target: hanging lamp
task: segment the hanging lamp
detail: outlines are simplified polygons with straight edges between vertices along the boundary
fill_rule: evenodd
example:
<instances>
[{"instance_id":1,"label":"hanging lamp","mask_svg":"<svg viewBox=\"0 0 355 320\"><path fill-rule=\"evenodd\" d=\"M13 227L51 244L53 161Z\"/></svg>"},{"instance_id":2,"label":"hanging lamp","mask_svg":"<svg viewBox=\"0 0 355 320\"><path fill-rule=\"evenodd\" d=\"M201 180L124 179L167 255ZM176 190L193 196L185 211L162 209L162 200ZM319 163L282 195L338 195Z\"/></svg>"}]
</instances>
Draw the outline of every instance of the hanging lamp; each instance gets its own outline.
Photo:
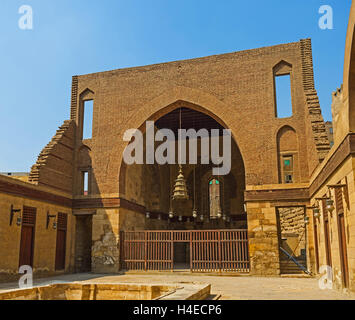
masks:
<instances>
[{"instance_id":1,"label":"hanging lamp","mask_svg":"<svg viewBox=\"0 0 355 320\"><path fill-rule=\"evenodd\" d=\"M188 200L189 197L188 196L185 178L184 177L181 165L179 165L179 173L176 180L175 181L175 185L173 195L173 200Z\"/></svg>"},{"instance_id":2,"label":"hanging lamp","mask_svg":"<svg viewBox=\"0 0 355 320\"><path fill-rule=\"evenodd\" d=\"M223 192L222 187L223 189L223 184L221 184L219 173L219 168L218 171L218 181L220 185L219 192L219 200L217 214L218 219L221 219L223 214L221 207L222 196L221 196Z\"/></svg>"},{"instance_id":3,"label":"hanging lamp","mask_svg":"<svg viewBox=\"0 0 355 320\"><path fill-rule=\"evenodd\" d=\"M184 178L182 167L179 160L179 171L176 181L175 179L175 184L173 194L173 200L187 200L189 199L187 189L185 177ZM180 109L180 126L179 139L181 139L182 119L181 107ZM180 146L179 154L181 154L181 143Z\"/></svg>"},{"instance_id":4,"label":"hanging lamp","mask_svg":"<svg viewBox=\"0 0 355 320\"><path fill-rule=\"evenodd\" d=\"M173 219L174 218L173 201L172 202L173 198L173 193L170 193L169 200L170 198L170 206L168 215L169 219ZM171 172L169 172L169 191L171 192L172 183L171 182Z\"/></svg>"},{"instance_id":5,"label":"hanging lamp","mask_svg":"<svg viewBox=\"0 0 355 320\"><path fill-rule=\"evenodd\" d=\"M195 173L196 169L196 164L194 167L194 205L192 213L193 218L197 219L198 213L196 207L196 171Z\"/></svg>"},{"instance_id":6,"label":"hanging lamp","mask_svg":"<svg viewBox=\"0 0 355 320\"><path fill-rule=\"evenodd\" d=\"M174 215L173 207L172 202L172 198L170 195L170 206L169 213L168 215L170 219L173 219Z\"/></svg>"}]
</instances>

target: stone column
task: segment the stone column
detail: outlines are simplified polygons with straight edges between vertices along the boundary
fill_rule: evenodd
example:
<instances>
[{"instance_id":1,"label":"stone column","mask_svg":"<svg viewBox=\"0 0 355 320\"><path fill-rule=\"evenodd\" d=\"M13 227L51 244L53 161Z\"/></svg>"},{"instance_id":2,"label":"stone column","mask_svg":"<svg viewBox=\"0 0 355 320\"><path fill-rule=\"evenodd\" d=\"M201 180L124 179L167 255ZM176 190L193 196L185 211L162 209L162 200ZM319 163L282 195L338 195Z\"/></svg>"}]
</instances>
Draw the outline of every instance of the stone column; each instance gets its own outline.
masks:
<instances>
[{"instance_id":1,"label":"stone column","mask_svg":"<svg viewBox=\"0 0 355 320\"><path fill-rule=\"evenodd\" d=\"M276 213L276 208L271 206L271 204L267 202L248 202L247 205L248 233L250 262L250 274L263 276L270 275L280 275L279 245L279 241Z\"/></svg>"}]
</instances>

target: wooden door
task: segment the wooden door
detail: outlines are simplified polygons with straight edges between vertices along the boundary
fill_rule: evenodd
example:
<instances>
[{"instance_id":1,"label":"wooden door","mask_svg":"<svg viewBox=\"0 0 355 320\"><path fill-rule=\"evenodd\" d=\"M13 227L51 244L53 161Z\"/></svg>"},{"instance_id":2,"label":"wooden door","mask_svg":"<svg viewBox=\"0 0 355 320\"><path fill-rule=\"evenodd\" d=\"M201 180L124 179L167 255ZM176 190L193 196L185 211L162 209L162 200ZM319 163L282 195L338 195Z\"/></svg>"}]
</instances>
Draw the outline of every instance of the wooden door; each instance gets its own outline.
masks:
<instances>
[{"instance_id":1,"label":"wooden door","mask_svg":"<svg viewBox=\"0 0 355 320\"><path fill-rule=\"evenodd\" d=\"M348 287L349 283L348 263L347 250L346 238L345 227L344 215L345 214L341 213L338 216L338 229L339 239L340 259L341 265L342 279L343 285L346 289Z\"/></svg>"},{"instance_id":2,"label":"wooden door","mask_svg":"<svg viewBox=\"0 0 355 320\"><path fill-rule=\"evenodd\" d=\"M67 214L60 213L58 214L57 231L56 253L55 268L57 270L64 270L65 268L66 245L67 223Z\"/></svg>"},{"instance_id":3,"label":"wooden door","mask_svg":"<svg viewBox=\"0 0 355 320\"><path fill-rule=\"evenodd\" d=\"M34 243L35 234L36 212L36 208L27 207L23 207L22 223L21 234L20 248L19 263L19 267L26 265L33 267Z\"/></svg>"}]
</instances>

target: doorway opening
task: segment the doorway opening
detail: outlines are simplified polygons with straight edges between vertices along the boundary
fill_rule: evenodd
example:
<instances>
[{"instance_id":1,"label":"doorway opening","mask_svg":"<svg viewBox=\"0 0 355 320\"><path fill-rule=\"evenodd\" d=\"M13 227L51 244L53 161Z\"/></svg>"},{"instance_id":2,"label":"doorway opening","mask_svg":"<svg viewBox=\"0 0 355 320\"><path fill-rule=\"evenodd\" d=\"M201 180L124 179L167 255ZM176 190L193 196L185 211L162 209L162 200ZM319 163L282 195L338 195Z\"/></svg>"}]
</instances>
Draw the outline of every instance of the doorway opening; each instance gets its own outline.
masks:
<instances>
[{"instance_id":1,"label":"doorway opening","mask_svg":"<svg viewBox=\"0 0 355 320\"><path fill-rule=\"evenodd\" d=\"M183 148L186 149L186 161L179 165L178 150L175 150L175 160L161 165L152 159L152 164L142 163L144 164L133 163L129 165L122 161L120 176L120 189L126 200L144 207L145 214L144 229L149 230L186 230L247 229L247 217L244 204L245 178L245 171L243 158L235 139L232 137L229 153L231 164L230 172L223 176L215 173L216 166L207 154L206 150L212 149L212 138L207 147L203 147L206 140L201 130L207 133L207 137L212 137L212 130L218 130L219 134L214 137L213 141L217 144L221 155L227 150L224 145L225 128L216 120L207 114L196 110L197 106L184 102L180 102L179 107L159 117L154 115L147 120L154 121L154 132L142 123L143 141L148 141L148 136L154 136L156 130L168 130L174 133L173 137L161 142L155 141L151 148L155 150L163 150L167 145L167 141L177 149L179 138L178 129L193 130L196 136L191 133L191 137ZM184 181L184 199L175 199L174 194L177 178L182 170L182 181ZM147 147L142 151L143 159L147 159Z\"/></svg>"},{"instance_id":2,"label":"doorway opening","mask_svg":"<svg viewBox=\"0 0 355 320\"><path fill-rule=\"evenodd\" d=\"M76 234L75 249L75 272L80 273L87 272L91 272L91 261L92 239L92 215L76 215L76 231L75 236Z\"/></svg>"},{"instance_id":3,"label":"doorway opening","mask_svg":"<svg viewBox=\"0 0 355 320\"><path fill-rule=\"evenodd\" d=\"M178 243L174 243L174 271L189 271L190 269L190 247L189 243L185 242L176 242Z\"/></svg>"},{"instance_id":4,"label":"doorway opening","mask_svg":"<svg viewBox=\"0 0 355 320\"><path fill-rule=\"evenodd\" d=\"M302 269L307 269L306 249L306 238L305 215L305 208L303 207L281 207L277 208L277 213L280 253L280 270L281 274L300 274L305 271Z\"/></svg>"}]
</instances>

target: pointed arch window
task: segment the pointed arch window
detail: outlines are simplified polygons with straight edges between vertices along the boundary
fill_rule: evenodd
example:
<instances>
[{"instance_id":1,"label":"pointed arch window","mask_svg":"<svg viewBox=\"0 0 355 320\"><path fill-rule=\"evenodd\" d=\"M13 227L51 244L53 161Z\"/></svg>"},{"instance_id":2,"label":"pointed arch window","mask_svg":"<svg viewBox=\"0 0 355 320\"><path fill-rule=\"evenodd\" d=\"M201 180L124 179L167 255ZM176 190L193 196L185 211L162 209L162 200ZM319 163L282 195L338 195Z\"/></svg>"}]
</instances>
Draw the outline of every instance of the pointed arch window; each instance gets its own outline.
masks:
<instances>
[{"instance_id":1,"label":"pointed arch window","mask_svg":"<svg viewBox=\"0 0 355 320\"><path fill-rule=\"evenodd\" d=\"M92 139L93 129L93 124L94 102L95 96L94 92L89 89L85 89L80 95L79 124L78 122L79 128L79 133L81 140Z\"/></svg>"},{"instance_id":2,"label":"pointed arch window","mask_svg":"<svg viewBox=\"0 0 355 320\"><path fill-rule=\"evenodd\" d=\"M92 138L92 133L93 117L93 113L94 101L92 100L88 100L83 102L83 140Z\"/></svg>"},{"instance_id":3,"label":"pointed arch window","mask_svg":"<svg viewBox=\"0 0 355 320\"><path fill-rule=\"evenodd\" d=\"M273 68L274 80L275 102L275 116L278 118L285 118L292 117L294 112L292 104L292 65L287 62L282 60Z\"/></svg>"}]
</instances>

